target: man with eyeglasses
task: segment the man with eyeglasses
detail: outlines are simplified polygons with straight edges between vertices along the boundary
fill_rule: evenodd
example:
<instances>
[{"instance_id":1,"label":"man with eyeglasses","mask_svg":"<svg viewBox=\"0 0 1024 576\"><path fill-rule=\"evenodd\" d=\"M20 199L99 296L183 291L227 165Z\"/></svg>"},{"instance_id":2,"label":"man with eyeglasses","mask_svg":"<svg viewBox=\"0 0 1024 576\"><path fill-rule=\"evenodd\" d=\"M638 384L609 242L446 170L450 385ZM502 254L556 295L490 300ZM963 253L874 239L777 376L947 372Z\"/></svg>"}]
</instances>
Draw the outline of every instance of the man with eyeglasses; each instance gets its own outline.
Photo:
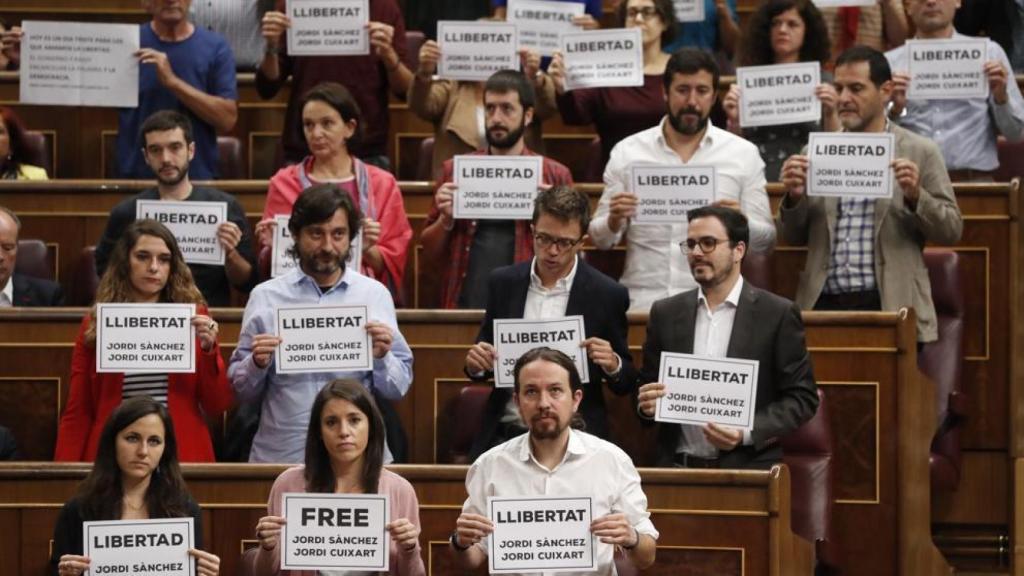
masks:
<instances>
[{"instance_id":1,"label":"man with eyeglasses","mask_svg":"<svg viewBox=\"0 0 1024 576\"><path fill-rule=\"evenodd\" d=\"M453 160L449 159L442 166L443 174L421 237L423 262L441 279L440 307L482 309L488 303L487 280L490 272L499 267L529 260L534 255L534 245L528 221L457 219L453 218L453 198L458 189L453 182ZM533 82L519 71L503 70L492 75L485 83L482 114L487 146L474 155L515 156L537 156L524 143L524 131L534 118L536 98ZM544 157L542 165L542 186L573 185L569 169L555 160Z\"/></svg>"},{"instance_id":2,"label":"man with eyeglasses","mask_svg":"<svg viewBox=\"0 0 1024 576\"><path fill-rule=\"evenodd\" d=\"M627 289L593 268L578 256L583 244L590 215L590 205L586 194L568 186L555 186L537 195L531 227L535 255L532 260L494 270L490 275L486 313L474 346L468 351L464 370L474 381L490 378L495 358L493 342L493 319L500 318L549 319L575 315L583 315L586 334L581 346L587 349L591 390L584 395L579 410L589 433L604 438L608 436L605 405L600 385L603 381L615 394L624 395L633 391L637 374L628 349L626 312L629 302ZM509 388L494 388L484 413L482 429L470 451L473 460L488 449L527 431L527 425L520 417Z\"/></svg>"},{"instance_id":3,"label":"man with eyeglasses","mask_svg":"<svg viewBox=\"0 0 1024 576\"><path fill-rule=\"evenodd\" d=\"M590 236L599 249L610 249L626 238L626 262L620 282L630 290L631 310L646 310L654 301L697 287L690 271L676 255L676 244L686 237L686 223L650 224L633 221L639 201L630 184L631 167L639 164L714 167L716 175L715 204L741 211L750 219L750 251L760 253L770 251L775 241L775 231L765 187L764 163L755 144L709 123L709 116L716 99L720 69L711 54L696 49L684 48L673 54L666 65L663 83L667 114L658 125L624 139L614 147L604 173L605 188L589 229Z\"/></svg>"},{"instance_id":4,"label":"man with eyeglasses","mask_svg":"<svg viewBox=\"0 0 1024 576\"><path fill-rule=\"evenodd\" d=\"M747 432L721 424L693 425L662 424L658 432L657 465L666 467L767 469L781 460L782 454L778 439L800 426L817 412L818 398L799 308L791 301L755 287L742 279L741 264L746 252L750 232L746 216L730 208L709 206L689 211L687 237L680 245L699 288L654 302L648 322L638 396L638 413L648 421L655 415L657 399L666 394L665 385L657 381L662 352L688 353L700 356L751 359L759 362L753 431Z\"/></svg>"}]
</instances>

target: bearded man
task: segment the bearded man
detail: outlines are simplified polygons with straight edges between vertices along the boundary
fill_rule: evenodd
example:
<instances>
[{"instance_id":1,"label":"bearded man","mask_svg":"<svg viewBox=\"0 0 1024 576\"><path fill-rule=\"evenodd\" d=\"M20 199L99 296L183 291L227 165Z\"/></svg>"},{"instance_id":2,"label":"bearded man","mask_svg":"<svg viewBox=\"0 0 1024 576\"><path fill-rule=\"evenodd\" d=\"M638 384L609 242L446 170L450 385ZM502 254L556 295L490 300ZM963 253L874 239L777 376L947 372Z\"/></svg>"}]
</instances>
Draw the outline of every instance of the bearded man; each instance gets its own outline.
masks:
<instances>
[{"instance_id":1,"label":"bearded man","mask_svg":"<svg viewBox=\"0 0 1024 576\"><path fill-rule=\"evenodd\" d=\"M750 221L750 251L770 252L775 240L775 229L765 188L764 164L756 146L747 140L711 125L708 119L716 100L720 72L713 56L698 49L684 48L672 54L666 66L663 83L667 115L658 125L624 139L613 148L604 175L605 190L589 227L590 237L599 249L609 249L625 238L627 244L625 266L620 282L630 290L631 311L647 310L654 301L695 288L696 284L684 259L678 258L677 247L686 237L688 224L684 221L669 224L635 222L639 200L630 183L631 168L637 164L715 168L714 204L743 212Z\"/></svg>"},{"instance_id":2,"label":"bearded man","mask_svg":"<svg viewBox=\"0 0 1024 576\"><path fill-rule=\"evenodd\" d=\"M458 187L453 182L453 159L443 163L443 174L421 237L425 262L440 274L441 282L441 307L482 309L487 307L488 277L497 268L531 260L534 255L534 242L529 220L482 220L453 218L453 199ZM484 126L487 148L473 153L477 155L510 156L538 156L524 145L524 130L534 120L535 95L533 84L520 71L504 70L495 73L485 83L483 101ZM564 185L571 186L573 182L569 169L557 161L543 157L541 187Z\"/></svg>"},{"instance_id":3,"label":"bearded man","mask_svg":"<svg viewBox=\"0 0 1024 576\"><path fill-rule=\"evenodd\" d=\"M324 384L339 378L360 380L380 400L398 400L408 392L412 382L412 353L398 326L392 298L387 288L379 282L345 266L352 240L359 232L362 215L348 194L335 184L325 183L305 189L295 203L287 226L294 241L293 252L300 265L288 273L262 283L253 290L245 310L238 345L231 358L228 373L238 399L243 402L262 401L262 414L249 456L249 462L303 463L310 411L315 397ZM361 305L367 308L366 330L372 341L373 370L294 373L278 373L275 356L282 339L277 333L276 312L277 307L297 305L322 306ZM390 436L401 429L393 412L382 407ZM385 445L385 462L392 462L391 451Z\"/></svg>"},{"instance_id":4,"label":"bearded man","mask_svg":"<svg viewBox=\"0 0 1024 576\"><path fill-rule=\"evenodd\" d=\"M195 160L197 151L191 122L185 114L174 110L162 110L147 117L140 130L141 149L143 158L157 179L157 185L119 203L112 209L104 232L96 247L95 254L97 272L101 277L105 271L111 252L123 232L136 218L138 200L221 202L227 203L227 220L218 225L217 238L225 253L224 265L189 263L196 284L210 307L231 306L231 288L247 293L256 284L255 263L251 229L242 207L234 196L213 188L192 186L189 175L190 164Z\"/></svg>"}]
</instances>

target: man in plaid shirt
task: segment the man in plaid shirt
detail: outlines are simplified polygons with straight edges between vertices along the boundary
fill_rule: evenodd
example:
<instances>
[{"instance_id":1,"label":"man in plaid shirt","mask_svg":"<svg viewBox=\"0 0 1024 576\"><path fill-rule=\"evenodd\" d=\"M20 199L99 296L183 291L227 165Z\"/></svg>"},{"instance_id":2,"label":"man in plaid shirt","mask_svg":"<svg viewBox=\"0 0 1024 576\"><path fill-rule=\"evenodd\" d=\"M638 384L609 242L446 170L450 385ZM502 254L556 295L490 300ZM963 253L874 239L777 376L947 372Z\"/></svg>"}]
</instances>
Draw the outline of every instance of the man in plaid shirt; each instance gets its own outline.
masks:
<instances>
[{"instance_id":1,"label":"man in plaid shirt","mask_svg":"<svg viewBox=\"0 0 1024 576\"><path fill-rule=\"evenodd\" d=\"M801 273L796 302L804 309L833 310L896 310L906 306L916 309L918 342L929 342L938 339L935 311L922 251L926 242L950 245L960 240L962 219L941 152L935 143L888 122L885 111L893 90L892 74L884 54L868 47L855 47L843 53L837 60L834 82L839 98L839 115L844 131L867 133L891 132L895 137L895 157L891 165L896 185L892 197L879 199L808 197L804 194L809 160L805 155L793 155L783 164L782 180L787 192L779 212L780 230L787 243L809 247L805 270Z\"/></svg>"},{"instance_id":2,"label":"man in plaid shirt","mask_svg":"<svg viewBox=\"0 0 1024 576\"><path fill-rule=\"evenodd\" d=\"M528 221L453 219L453 159L444 161L441 183L435 194L435 200L421 235L422 253L427 269L436 271L441 280L441 307L484 309L487 305L487 280L491 271L497 268L529 260L533 257L533 240ZM512 156L537 154L524 147L524 130L534 117L535 95L532 83L520 72L505 70L493 74L485 84L483 100L485 132L487 147L474 153L478 155ZM567 167L545 156L543 160L542 186L572 185L572 177Z\"/></svg>"}]
</instances>

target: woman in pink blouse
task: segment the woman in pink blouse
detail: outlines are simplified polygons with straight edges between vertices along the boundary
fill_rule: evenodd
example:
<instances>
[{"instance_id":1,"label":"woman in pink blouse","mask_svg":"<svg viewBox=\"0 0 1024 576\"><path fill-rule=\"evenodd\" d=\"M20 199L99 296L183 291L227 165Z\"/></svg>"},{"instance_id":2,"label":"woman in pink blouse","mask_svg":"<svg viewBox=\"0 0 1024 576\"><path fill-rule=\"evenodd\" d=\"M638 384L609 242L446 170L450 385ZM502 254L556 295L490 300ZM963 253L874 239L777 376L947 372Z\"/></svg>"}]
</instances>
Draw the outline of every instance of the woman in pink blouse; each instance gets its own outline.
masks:
<instances>
[{"instance_id":1,"label":"woman in pink blouse","mask_svg":"<svg viewBox=\"0 0 1024 576\"><path fill-rule=\"evenodd\" d=\"M282 494L287 492L373 494L387 494L390 499L390 522L386 525L390 535L390 575L421 576L426 574L419 543L420 526L417 497L411 484L400 476L383 468L384 426L382 417L371 395L362 384L355 380L339 379L328 383L316 397L312 408L306 443L305 465L288 469L277 478L271 490L268 503L268 515L259 520L255 530L260 543L252 562L252 572L258 576L284 574L296 576L317 576L316 571L282 571L279 540L285 520L282 509Z\"/></svg>"}]
</instances>

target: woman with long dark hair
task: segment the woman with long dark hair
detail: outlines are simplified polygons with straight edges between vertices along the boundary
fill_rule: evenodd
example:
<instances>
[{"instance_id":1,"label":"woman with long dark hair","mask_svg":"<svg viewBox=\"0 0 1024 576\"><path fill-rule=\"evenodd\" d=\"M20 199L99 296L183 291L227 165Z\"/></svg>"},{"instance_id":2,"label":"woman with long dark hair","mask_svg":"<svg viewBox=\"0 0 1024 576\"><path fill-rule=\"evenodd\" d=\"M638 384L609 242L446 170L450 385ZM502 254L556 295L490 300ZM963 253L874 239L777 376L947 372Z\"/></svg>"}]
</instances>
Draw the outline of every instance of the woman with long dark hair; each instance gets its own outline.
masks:
<instances>
[{"instance_id":1,"label":"woman with long dark hair","mask_svg":"<svg viewBox=\"0 0 1024 576\"><path fill-rule=\"evenodd\" d=\"M196 560L197 573L202 576L216 576L219 571L219 557L202 550L202 519L199 507L188 492L180 470L174 429L168 410L150 397L141 396L126 400L112 412L103 427L93 468L80 486L77 495L65 504L57 520L50 563L50 574L62 576L78 576L89 568L90 559L83 555L83 521L128 520L193 517L194 521L194 548L188 551Z\"/></svg>"},{"instance_id":2,"label":"woman with long dark hair","mask_svg":"<svg viewBox=\"0 0 1024 576\"><path fill-rule=\"evenodd\" d=\"M334 183L347 192L364 215L361 238L362 259L360 272L385 284L397 301L401 289L412 228L406 215L400 189L392 173L363 162L350 152L350 146L363 129L360 109L353 95L341 84L326 81L311 88L302 99L302 132L311 153L302 162L282 168L271 178L262 220L255 229L261 246L271 246L273 216L290 214L294 203L303 190L320 183Z\"/></svg>"},{"instance_id":3,"label":"woman with long dark hair","mask_svg":"<svg viewBox=\"0 0 1024 576\"><path fill-rule=\"evenodd\" d=\"M177 422L181 436L181 459L187 462L214 461L214 453L205 417L218 415L231 407L233 396L217 340L218 326L208 315L204 299L194 282L173 234L163 225L153 220L143 219L129 225L115 246L106 271L98 286L96 303L195 303L198 313L192 320L198 342L196 349L196 372L179 374L153 373L98 373L96 369L96 311L95 306L83 319L73 353L69 397L59 425L55 459L59 461L90 461L96 456L101 428L108 415L125 399L139 395L151 396L164 403Z\"/></svg>"},{"instance_id":4,"label":"woman with long dark hair","mask_svg":"<svg viewBox=\"0 0 1024 576\"><path fill-rule=\"evenodd\" d=\"M382 467L385 436L383 420L370 392L357 380L337 379L325 385L315 399L311 412L305 450L305 465L286 470L275 481L268 500L268 515L260 519L256 527L256 535L260 542L253 563L253 572L258 575L317 576L313 571L279 571L281 565L279 539L285 520L282 515L282 494L288 492L366 494L387 494L390 499L390 520L387 527L392 539L390 546L390 575L420 576L425 574L418 538L420 531L417 497L411 484L400 476Z\"/></svg>"},{"instance_id":5,"label":"woman with long dark hair","mask_svg":"<svg viewBox=\"0 0 1024 576\"><path fill-rule=\"evenodd\" d=\"M739 66L757 66L806 62L827 63L830 57L828 30L820 12L810 0L769 0L759 6L748 22L739 51ZM765 174L769 181L779 180L782 162L791 155L798 153L807 143L807 135L814 130L834 131L839 129L836 91L829 83L831 76L823 72L822 82L814 91L822 106L822 121L762 127L741 127L739 121L740 87L733 83L723 101L723 108L728 119L727 124L729 130L756 144L766 165Z\"/></svg>"},{"instance_id":6,"label":"woman with long dark hair","mask_svg":"<svg viewBox=\"0 0 1024 576\"><path fill-rule=\"evenodd\" d=\"M47 172L42 168L27 163L28 146L26 140L26 129L20 120L11 108L0 106L0 180L48 180Z\"/></svg>"}]
</instances>

